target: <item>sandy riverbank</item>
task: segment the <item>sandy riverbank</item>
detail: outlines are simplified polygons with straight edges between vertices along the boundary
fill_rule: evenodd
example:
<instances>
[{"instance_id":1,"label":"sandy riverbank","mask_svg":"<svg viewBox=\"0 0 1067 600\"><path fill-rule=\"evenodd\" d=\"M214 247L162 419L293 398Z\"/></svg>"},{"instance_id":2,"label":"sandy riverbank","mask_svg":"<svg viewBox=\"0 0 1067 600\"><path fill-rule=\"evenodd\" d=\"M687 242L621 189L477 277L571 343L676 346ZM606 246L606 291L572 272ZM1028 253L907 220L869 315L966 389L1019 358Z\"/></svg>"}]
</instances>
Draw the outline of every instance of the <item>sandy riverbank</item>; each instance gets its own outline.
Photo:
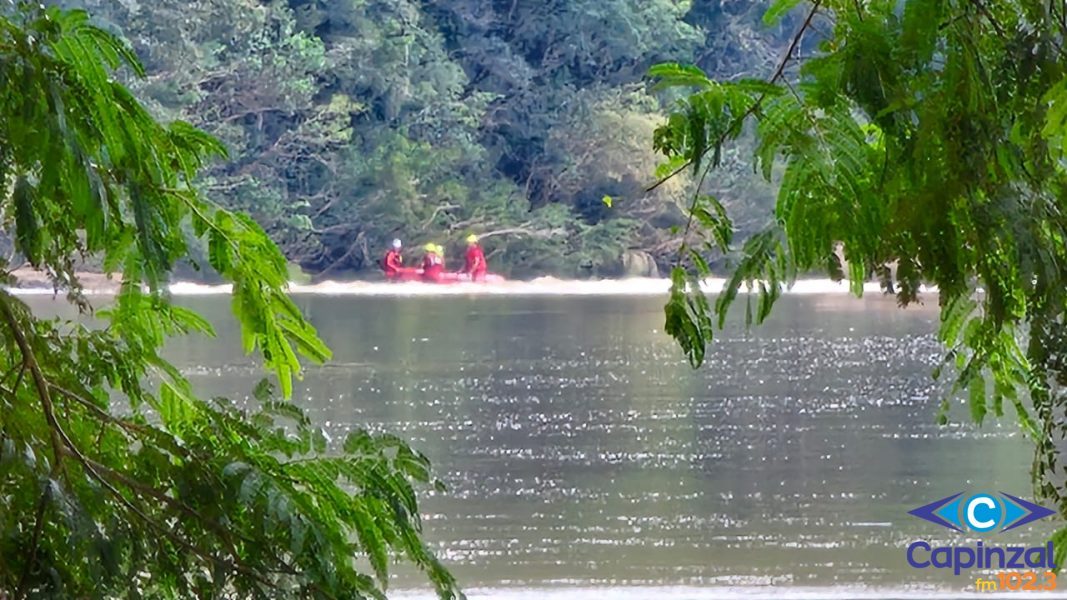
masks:
<instances>
[{"instance_id":1,"label":"sandy riverbank","mask_svg":"<svg viewBox=\"0 0 1067 600\"><path fill-rule=\"evenodd\" d=\"M566 280L549 277L542 277L528 281L511 281L490 284L478 283L460 283L444 285L415 282L396 283L364 280L327 280L311 284L291 283L290 289L293 294L340 296L432 296L455 295L558 296L580 295L613 296L667 295L671 286L669 279L638 278L611 280ZM834 282L827 279L806 279L797 281L787 294L819 295L844 295L849 293L848 282ZM13 291L17 294L52 294L52 287L45 274L29 269L21 269L14 272L19 282ZM117 293L122 278L116 275L111 278L99 273L86 272L78 274L88 295L108 295ZM186 281L177 281L169 285L170 292L177 296L194 296L228 294L232 290L228 284L217 285ZM702 288L708 293L718 293L726 283L725 279L716 278L703 281ZM868 282L864 288L865 294L881 296L882 292L877 282ZM927 294L936 294L936 288L930 287L922 291Z\"/></svg>"},{"instance_id":2,"label":"sandy riverbank","mask_svg":"<svg viewBox=\"0 0 1067 600\"><path fill-rule=\"evenodd\" d=\"M78 272L77 276L88 293L102 293L109 294L117 292L121 283L121 275L116 275L110 278L102 273L84 272ZM53 287L51 282L45 273L28 267L24 267L11 271L17 280L15 288L18 290L51 291Z\"/></svg>"}]
</instances>

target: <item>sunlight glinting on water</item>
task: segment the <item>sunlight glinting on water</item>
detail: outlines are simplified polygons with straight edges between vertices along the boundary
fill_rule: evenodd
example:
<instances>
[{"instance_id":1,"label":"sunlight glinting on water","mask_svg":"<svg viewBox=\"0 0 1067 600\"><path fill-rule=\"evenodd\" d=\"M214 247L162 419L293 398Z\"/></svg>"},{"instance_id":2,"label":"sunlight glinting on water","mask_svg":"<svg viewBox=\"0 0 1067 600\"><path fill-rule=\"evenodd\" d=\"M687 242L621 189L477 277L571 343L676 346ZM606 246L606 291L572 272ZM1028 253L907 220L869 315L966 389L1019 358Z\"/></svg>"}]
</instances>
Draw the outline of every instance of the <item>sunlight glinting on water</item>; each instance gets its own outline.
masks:
<instances>
[{"instance_id":1,"label":"sunlight glinting on water","mask_svg":"<svg viewBox=\"0 0 1067 600\"><path fill-rule=\"evenodd\" d=\"M693 370L663 328L664 281L633 280L618 282L535 282L503 285L541 285L546 292L435 299L431 294L461 286L337 284L349 292L313 291L299 300L336 354L295 385L294 398L334 441L356 428L397 434L428 454L447 491L420 493L428 544L465 585L469 598L511 600L804 598L937 598L973 596L974 579L907 566L906 546L918 538L937 544L974 543L910 517L907 510L960 489L1002 489L1025 494L1030 448L1012 422L992 420L977 429L955 408L952 424L940 427L933 416L946 387L929 376L943 354L934 334L938 320L935 301L905 311L879 293L852 300L844 287L810 294L828 282L800 282L764 327L749 333L735 323L720 333L703 369ZM263 373L257 360L240 354L228 301L220 292L178 301L201 310L220 330L218 339L176 338L167 354L198 389L244 401ZM423 578L408 568L392 572L390 598L432 598ZM1002 543L1044 540L1051 523L997 538ZM566 291L604 285L603 297ZM52 302L34 297L27 302L42 310ZM424 290L403 298L393 290Z\"/></svg>"}]
</instances>

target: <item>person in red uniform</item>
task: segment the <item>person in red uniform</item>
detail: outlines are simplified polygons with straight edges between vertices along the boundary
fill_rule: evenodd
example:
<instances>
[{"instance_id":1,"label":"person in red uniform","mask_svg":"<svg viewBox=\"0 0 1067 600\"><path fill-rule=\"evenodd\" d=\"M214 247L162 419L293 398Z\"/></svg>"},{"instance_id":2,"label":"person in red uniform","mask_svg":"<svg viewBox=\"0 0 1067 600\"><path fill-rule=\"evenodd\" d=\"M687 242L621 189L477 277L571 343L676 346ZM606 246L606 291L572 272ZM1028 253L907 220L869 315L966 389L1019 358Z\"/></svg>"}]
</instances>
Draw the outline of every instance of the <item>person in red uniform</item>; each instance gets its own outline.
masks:
<instances>
[{"instance_id":1,"label":"person in red uniform","mask_svg":"<svg viewBox=\"0 0 1067 600\"><path fill-rule=\"evenodd\" d=\"M402 245L400 239L394 239L391 248L384 257L383 264L383 269L387 278L391 280L399 279L403 268L403 258L401 253Z\"/></svg>"},{"instance_id":2,"label":"person in red uniform","mask_svg":"<svg viewBox=\"0 0 1067 600\"><path fill-rule=\"evenodd\" d=\"M422 264L424 279L431 282L437 282L441 280L444 266L437 249L436 245L432 243L428 243L425 247L425 252Z\"/></svg>"},{"instance_id":3,"label":"person in red uniform","mask_svg":"<svg viewBox=\"0 0 1067 600\"><path fill-rule=\"evenodd\" d=\"M483 250L480 246L476 235L472 234L467 237L468 247L466 253L466 258L464 272L470 275L472 281L484 281L487 270L487 265Z\"/></svg>"}]
</instances>

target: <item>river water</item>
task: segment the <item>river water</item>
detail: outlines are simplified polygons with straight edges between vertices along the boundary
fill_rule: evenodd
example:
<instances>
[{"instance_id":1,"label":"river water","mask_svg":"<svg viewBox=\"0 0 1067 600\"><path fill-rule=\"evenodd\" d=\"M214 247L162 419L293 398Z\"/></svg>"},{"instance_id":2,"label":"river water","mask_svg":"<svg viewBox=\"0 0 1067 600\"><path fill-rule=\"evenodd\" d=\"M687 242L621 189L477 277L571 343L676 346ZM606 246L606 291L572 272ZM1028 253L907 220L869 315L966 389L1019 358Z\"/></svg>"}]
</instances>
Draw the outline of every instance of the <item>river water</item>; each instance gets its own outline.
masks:
<instances>
[{"instance_id":1,"label":"river water","mask_svg":"<svg viewBox=\"0 0 1067 600\"><path fill-rule=\"evenodd\" d=\"M1029 499L1030 448L1009 417L976 429L958 401L949 427L935 425L936 407L944 390L930 378L941 351L935 340L936 306L898 309L892 300L873 295L860 301L836 294L785 296L768 324L747 333L736 324L720 335L705 367L694 371L663 331L662 296L427 296L405 297L298 296L298 301L335 352L333 360L297 384L296 400L337 439L353 426L396 432L430 455L449 492L423 495L426 535L473 598L537 598L916 597L955 595L974 588L975 573L958 577L936 570L911 568L904 557L907 544L919 539L945 544L961 542L961 536L906 514L913 508L964 490L1003 491ZM245 397L262 372L242 355L225 296L182 299L209 316L219 329L219 339L185 338L170 345L168 353L204 394ZM1055 525L1047 520L985 541L1042 544ZM418 575L398 568L392 586L403 596L428 596Z\"/></svg>"}]
</instances>

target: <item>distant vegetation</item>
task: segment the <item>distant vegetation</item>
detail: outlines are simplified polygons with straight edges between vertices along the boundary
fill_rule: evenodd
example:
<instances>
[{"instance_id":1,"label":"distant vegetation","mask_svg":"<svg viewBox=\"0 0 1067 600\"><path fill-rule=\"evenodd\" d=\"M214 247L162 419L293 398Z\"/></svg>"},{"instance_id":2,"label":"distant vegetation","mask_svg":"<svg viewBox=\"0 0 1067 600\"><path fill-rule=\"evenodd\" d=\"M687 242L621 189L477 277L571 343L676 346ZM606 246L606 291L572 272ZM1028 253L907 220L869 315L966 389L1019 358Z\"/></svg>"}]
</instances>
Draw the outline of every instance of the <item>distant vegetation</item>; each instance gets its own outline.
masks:
<instances>
[{"instance_id":1,"label":"distant vegetation","mask_svg":"<svg viewBox=\"0 0 1067 600\"><path fill-rule=\"evenodd\" d=\"M766 77L776 64L796 24L793 19L769 28L762 23L763 3L701 0L296 0L265 2L258 0L66 0L63 6L88 8L97 23L129 39L148 72L148 79L129 81L136 95L162 120L185 119L222 139L232 156L205 171L201 187L225 207L250 212L293 262L311 273L333 275L374 268L389 239L400 236L412 247L427 240L454 244L469 231L485 234L492 268L515 276L617 274L626 250L639 271L655 260L663 270L677 248L690 181L682 179L645 194L662 157L651 150L652 131L663 121L668 98L649 95L645 81L648 67L662 61L694 62L713 75ZM708 187L729 205L743 238L768 220L774 193L739 160L740 154L723 157L733 166Z\"/></svg>"}]
</instances>

